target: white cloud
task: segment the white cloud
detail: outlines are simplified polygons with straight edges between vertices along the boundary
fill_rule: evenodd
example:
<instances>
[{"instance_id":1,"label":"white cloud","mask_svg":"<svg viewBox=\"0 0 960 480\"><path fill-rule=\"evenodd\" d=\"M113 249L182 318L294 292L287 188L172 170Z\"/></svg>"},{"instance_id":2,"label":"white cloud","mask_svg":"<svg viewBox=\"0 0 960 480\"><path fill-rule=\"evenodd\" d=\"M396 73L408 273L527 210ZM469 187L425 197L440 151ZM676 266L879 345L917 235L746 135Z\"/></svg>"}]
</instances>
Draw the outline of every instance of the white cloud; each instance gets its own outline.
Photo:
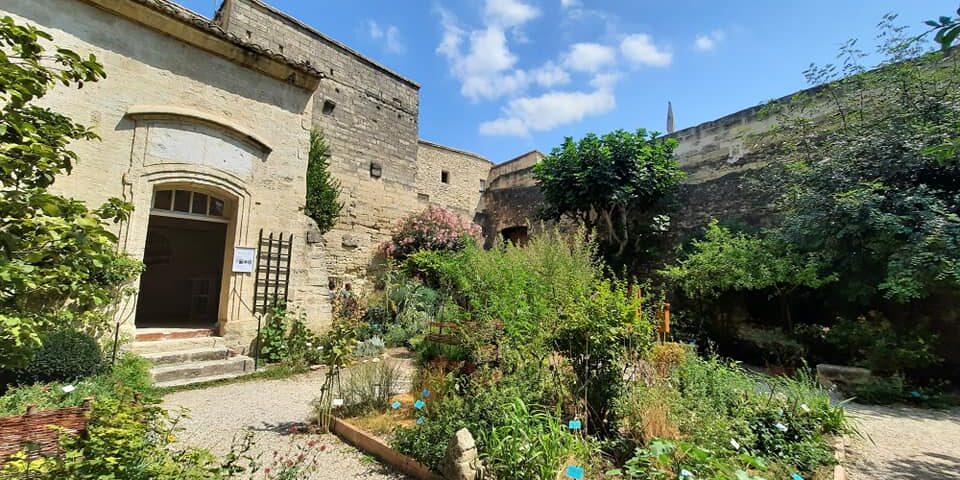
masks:
<instances>
[{"instance_id":1,"label":"white cloud","mask_svg":"<svg viewBox=\"0 0 960 480\"><path fill-rule=\"evenodd\" d=\"M656 67L664 67L670 65L672 61L672 53L668 50L655 45L651 36L647 34L632 34L623 39L620 45L621 52L628 60L637 65L646 65Z\"/></svg>"},{"instance_id":2,"label":"white cloud","mask_svg":"<svg viewBox=\"0 0 960 480\"><path fill-rule=\"evenodd\" d=\"M388 25L384 30L376 21L368 20L368 29L370 37L375 40L382 40L386 49L389 53L404 53L406 48L400 38L399 30L396 26Z\"/></svg>"},{"instance_id":3,"label":"white cloud","mask_svg":"<svg viewBox=\"0 0 960 480\"><path fill-rule=\"evenodd\" d=\"M539 16L541 12L537 8L517 0L486 0L485 13L488 24L501 26L506 28L519 26Z\"/></svg>"},{"instance_id":4,"label":"white cloud","mask_svg":"<svg viewBox=\"0 0 960 480\"><path fill-rule=\"evenodd\" d=\"M509 48L505 27L497 24L489 24L485 28L474 30L468 33L460 27L455 17L448 11L441 8L439 12L444 35L436 51L447 58L452 75L461 82L461 94L475 101L483 99L491 99L519 94L532 84L548 87L565 83L569 81L568 73L551 61L538 68L530 71L516 68L518 58Z\"/></svg>"},{"instance_id":5,"label":"white cloud","mask_svg":"<svg viewBox=\"0 0 960 480\"><path fill-rule=\"evenodd\" d=\"M599 89L593 92L550 92L534 97L522 97L511 100L505 108L501 117L481 124L479 128L481 134L495 136L528 136L530 132L550 130L562 125L579 121L588 116L599 115L615 109L615 98L611 91Z\"/></svg>"},{"instance_id":6,"label":"white cloud","mask_svg":"<svg viewBox=\"0 0 960 480\"><path fill-rule=\"evenodd\" d=\"M721 30L716 30L708 34L697 35L694 42L694 48L697 50L706 52L712 50L721 42L725 39L725 32Z\"/></svg>"},{"instance_id":7,"label":"white cloud","mask_svg":"<svg viewBox=\"0 0 960 480\"><path fill-rule=\"evenodd\" d=\"M561 6L561 7L565 9L575 7L581 6L581 4L580 0L560 0Z\"/></svg>"},{"instance_id":8,"label":"white cloud","mask_svg":"<svg viewBox=\"0 0 960 480\"><path fill-rule=\"evenodd\" d=\"M608 46L595 43L579 43L571 45L569 52L564 57L564 65L573 70L588 72L595 72L608 65L613 64L616 58L616 53L614 49Z\"/></svg>"},{"instance_id":9,"label":"white cloud","mask_svg":"<svg viewBox=\"0 0 960 480\"><path fill-rule=\"evenodd\" d=\"M570 76L565 70L551 61L548 62L531 72L533 81L542 86L547 88L567 83L570 81Z\"/></svg>"},{"instance_id":10,"label":"white cloud","mask_svg":"<svg viewBox=\"0 0 960 480\"><path fill-rule=\"evenodd\" d=\"M598 90L607 91L611 91L616 84L623 76L618 72L608 72L606 73L600 73L595 75L590 81L591 85Z\"/></svg>"}]
</instances>

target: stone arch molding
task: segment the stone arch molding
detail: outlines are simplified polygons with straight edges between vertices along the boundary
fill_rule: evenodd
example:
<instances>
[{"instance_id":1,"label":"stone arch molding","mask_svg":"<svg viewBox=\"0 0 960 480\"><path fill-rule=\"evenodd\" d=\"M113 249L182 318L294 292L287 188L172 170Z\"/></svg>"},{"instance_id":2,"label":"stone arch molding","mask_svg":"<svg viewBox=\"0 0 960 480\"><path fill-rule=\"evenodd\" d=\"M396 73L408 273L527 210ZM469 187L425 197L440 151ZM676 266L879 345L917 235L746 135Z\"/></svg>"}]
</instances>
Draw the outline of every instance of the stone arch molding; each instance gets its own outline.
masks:
<instances>
[{"instance_id":1,"label":"stone arch molding","mask_svg":"<svg viewBox=\"0 0 960 480\"><path fill-rule=\"evenodd\" d=\"M249 222L252 205L251 179L257 164L264 161L273 149L254 132L229 120L206 112L182 107L139 105L128 108L127 116L135 122L130 169L124 179L126 196L135 206L134 217L131 222L131 246L134 252L141 248L140 237L145 235L154 188L164 186L195 188L222 195L232 206L231 228L237 241L245 242L249 234Z\"/></svg>"},{"instance_id":2,"label":"stone arch molding","mask_svg":"<svg viewBox=\"0 0 960 480\"><path fill-rule=\"evenodd\" d=\"M127 109L127 116L135 120L135 155L140 157L136 163L146 168L162 164L184 164L212 169L244 181L252 176L259 163L263 163L272 150L269 144L254 131L225 118L203 111L182 107L136 105Z\"/></svg>"}]
</instances>

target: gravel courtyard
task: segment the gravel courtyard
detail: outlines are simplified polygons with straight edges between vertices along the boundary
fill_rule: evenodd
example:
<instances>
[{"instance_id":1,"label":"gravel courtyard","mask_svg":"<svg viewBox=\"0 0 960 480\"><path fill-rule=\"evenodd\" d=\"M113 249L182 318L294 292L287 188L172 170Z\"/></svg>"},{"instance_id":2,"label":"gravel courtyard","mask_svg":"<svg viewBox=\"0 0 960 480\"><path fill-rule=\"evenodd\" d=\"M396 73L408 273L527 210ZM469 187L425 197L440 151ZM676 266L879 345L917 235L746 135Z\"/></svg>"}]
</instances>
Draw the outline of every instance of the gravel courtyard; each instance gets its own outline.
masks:
<instances>
[{"instance_id":1,"label":"gravel courtyard","mask_svg":"<svg viewBox=\"0 0 960 480\"><path fill-rule=\"evenodd\" d=\"M875 406L848 404L847 409L858 422L862 438L851 438L846 464L848 480L929 480L960 479L960 408L944 411L919 409L902 406Z\"/></svg>"},{"instance_id":2,"label":"gravel courtyard","mask_svg":"<svg viewBox=\"0 0 960 480\"><path fill-rule=\"evenodd\" d=\"M182 408L189 410L189 418L184 418L179 424L184 430L178 434L178 441L188 445L206 448L219 455L228 453L235 440L241 440L247 431L252 433L255 444L250 454L261 455L261 464L269 465L276 451L280 455L298 456L302 448L316 453L319 469L308 479L315 480L341 480L349 478L368 479L406 479L406 476L393 472L332 435L290 434L291 428L305 425L312 413L311 403L319 394L325 375L322 369L282 380L268 380L244 382L196 390L177 392L165 395L162 406L174 413ZM391 358L402 364L411 362L405 358ZM312 449L306 446L312 442Z\"/></svg>"}]
</instances>

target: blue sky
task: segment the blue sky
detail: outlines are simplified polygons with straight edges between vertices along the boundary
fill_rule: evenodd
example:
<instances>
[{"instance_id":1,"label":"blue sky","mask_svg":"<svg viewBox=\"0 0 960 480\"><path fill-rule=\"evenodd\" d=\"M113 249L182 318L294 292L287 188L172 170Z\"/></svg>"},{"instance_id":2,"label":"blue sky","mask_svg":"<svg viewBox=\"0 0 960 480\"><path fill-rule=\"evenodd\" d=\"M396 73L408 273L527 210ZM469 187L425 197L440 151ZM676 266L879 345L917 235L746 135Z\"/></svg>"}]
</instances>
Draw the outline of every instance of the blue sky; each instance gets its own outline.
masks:
<instances>
[{"instance_id":1,"label":"blue sky","mask_svg":"<svg viewBox=\"0 0 960 480\"><path fill-rule=\"evenodd\" d=\"M823 64L833 61L840 43L857 37L865 51L873 52L877 23L886 12L900 13L899 22L921 32L925 20L956 11L958 0L731 0L727 1L683 0L462 0L458 1L394 0L307 1L303 0L267 0L272 4L420 84L420 138L479 153L498 163L535 148L547 152L568 136L579 137L589 132L602 133L619 128L665 130L666 103L672 100L678 129L693 126L806 87L802 72L812 62ZM177 0L183 5L209 17L221 0Z\"/></svg>"}]
</instances>

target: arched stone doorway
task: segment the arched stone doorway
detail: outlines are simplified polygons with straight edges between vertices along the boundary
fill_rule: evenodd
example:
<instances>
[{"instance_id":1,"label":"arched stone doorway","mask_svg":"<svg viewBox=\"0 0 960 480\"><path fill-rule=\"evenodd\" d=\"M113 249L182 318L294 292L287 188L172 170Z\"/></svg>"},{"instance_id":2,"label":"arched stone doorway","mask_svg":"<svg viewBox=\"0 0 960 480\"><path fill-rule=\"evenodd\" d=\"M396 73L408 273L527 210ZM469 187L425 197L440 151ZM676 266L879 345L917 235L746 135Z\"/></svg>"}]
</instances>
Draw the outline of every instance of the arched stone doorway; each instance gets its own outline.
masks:
<instances>
[{"instance_id":1,"label":"arched stone doorway","mask_svg":"<svg viewBox=\"0 0 960 480\"><path fill-rule=\"evenodd\" d=\"M233 242L233 231L230 227L236 211L234 204L225 193L197 185L183 184L163 184L154 187L152 198L143 257L145 269L140 278L135 325L139 328L192 328L215 329L221 316L223 294L228 287L229 277L225 272L226 254Z\"/></svg>"}]
</instances>

